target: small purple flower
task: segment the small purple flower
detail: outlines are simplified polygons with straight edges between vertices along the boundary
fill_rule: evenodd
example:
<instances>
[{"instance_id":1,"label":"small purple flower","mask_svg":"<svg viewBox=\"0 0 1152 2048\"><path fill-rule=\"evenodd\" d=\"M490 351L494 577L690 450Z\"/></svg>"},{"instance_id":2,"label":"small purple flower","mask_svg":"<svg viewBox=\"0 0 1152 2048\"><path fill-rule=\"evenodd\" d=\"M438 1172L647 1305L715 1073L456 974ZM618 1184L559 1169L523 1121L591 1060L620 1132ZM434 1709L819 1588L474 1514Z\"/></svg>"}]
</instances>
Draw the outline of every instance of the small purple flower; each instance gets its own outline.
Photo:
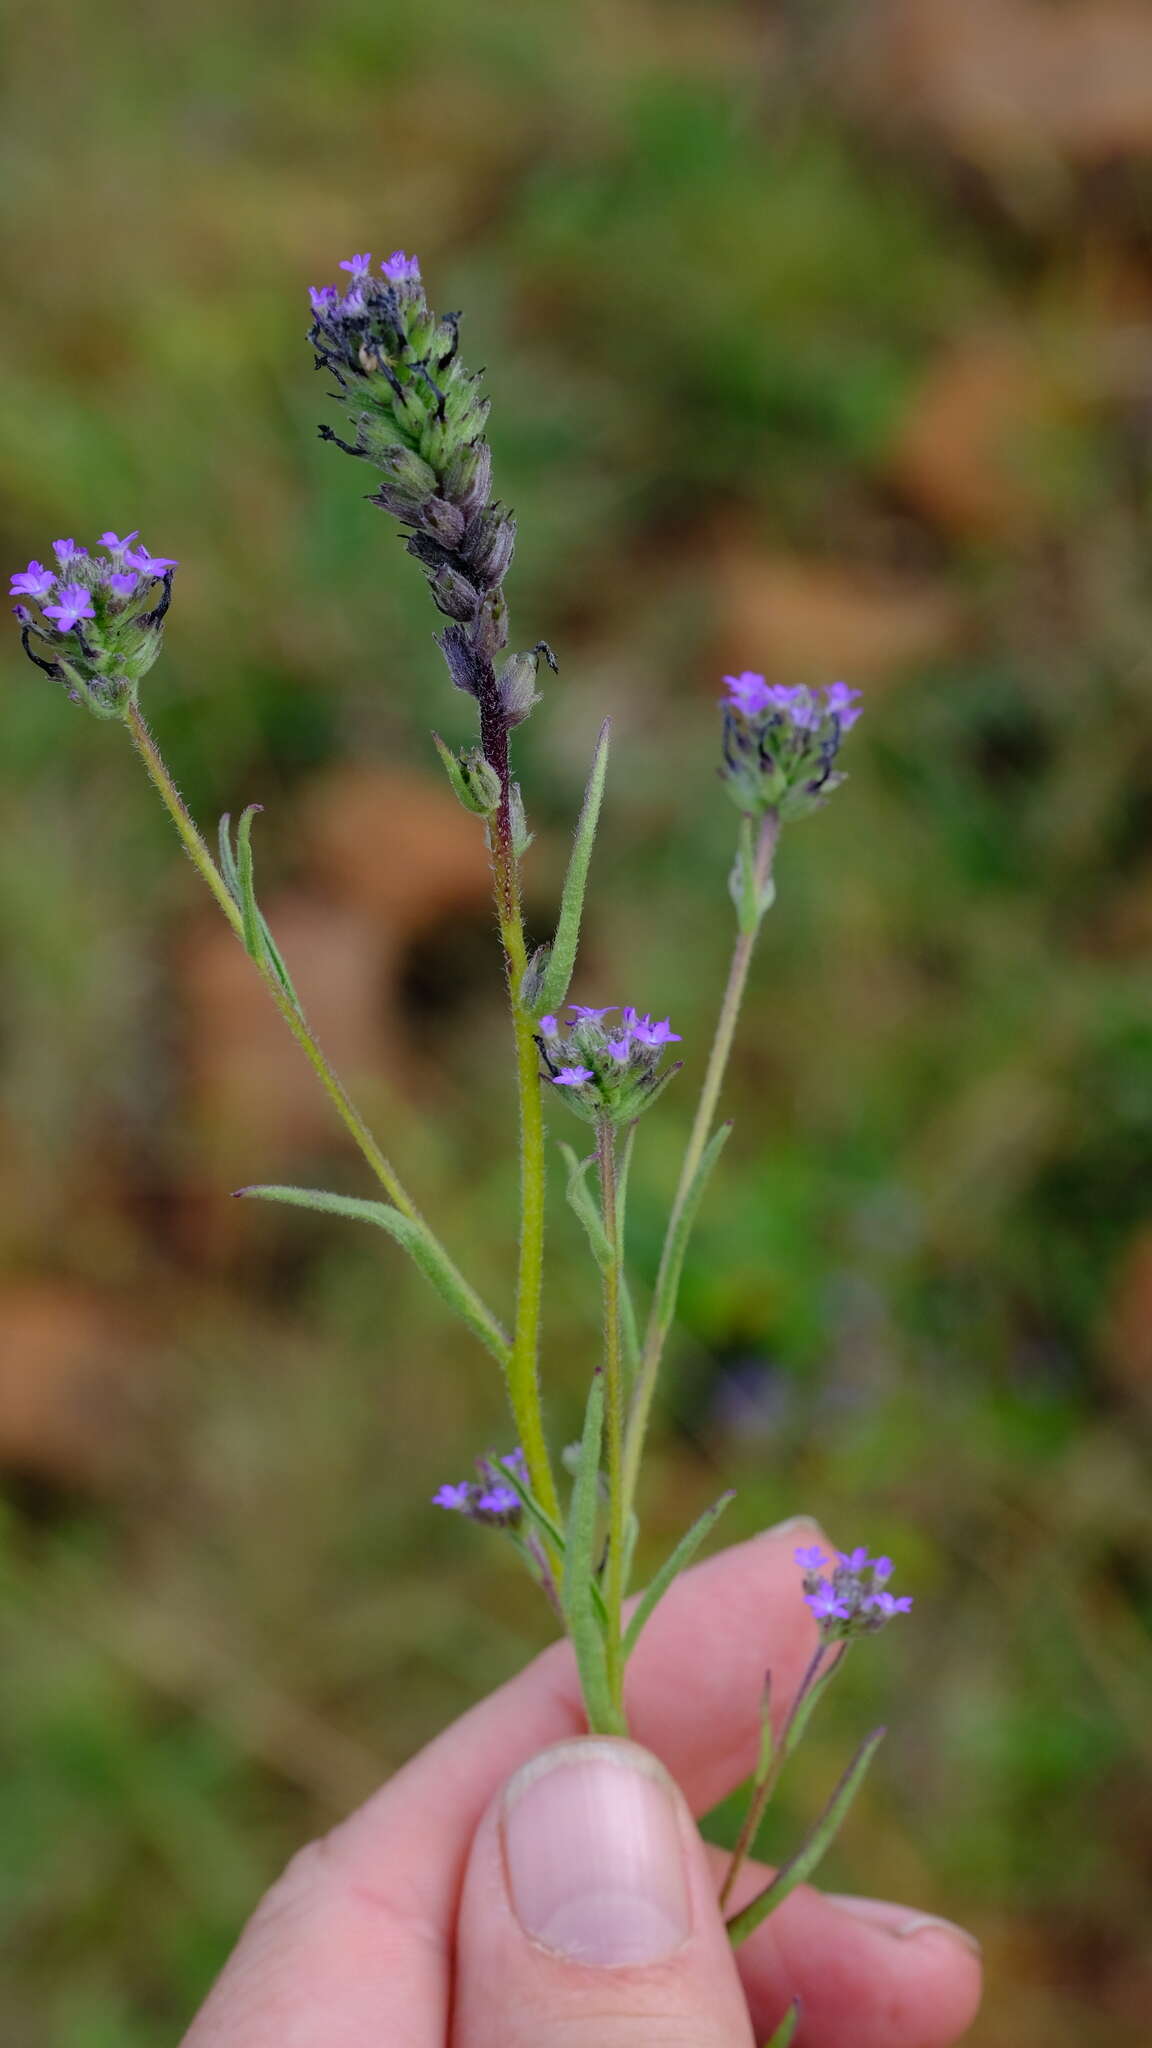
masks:
<instances>
[{"instance_id":1,"label":"small purple flower","mask_svg":"<svg viewBox=\"0 0 1152 2048\"><path fill-rule=\"evenodd\" d=\"M890 1578L895 1568L892 1560L885 1555L872 1560L871 1566L874 1584L878 1586L884 1585Z\"/></svg>"},{"instance_id":2,"label":"small purple flower","mask_svg":"<svg viewBox=\"0 0 1152 2048\"><path fill-rule=\"evenodd\" d=\"M560 1024L557 1016L550 1013L539 1018L539 1030L544 1037L557 1037L560 1032Z\"/></svg>"},{"instance_id":3,"label":"small purple flower","mask_svg":"<svg viewBox=\"0 0 1152 2048\"><path fill-rule=\"evenodd\" d=\"M606 1049L612 1060L618 1064L622 1064L628 1060L631 1054L632 1038L630 1034L626 1032L623 1036L607 1039Z\"/></svg>"},{"instance_id":4,"label":"small purple flower","mask_svg":"<svg viewBox=\"0 0 1152 2048\"><path fill-rule=\"evenodd\" d=\"M845 1570L852 1572L860 1572L867 1568L870 1562L869 1555L865 1547L859 1546L850 1553L836 1552L838 1559Z\"/></svg>"},{"instance_id":5,"label":"small purple flower","mask_svg":"<svg viewBox=\"0 0 1152 2048\"><path fill-rule=\"evenodd\" d=\"M569 1087L580 1087L594 1078L592 1069L582 1066L566 1066L550 1077L554 1085Z\"/></svg>"},{"instance_id":6,"label":"small purple flower","mask_svg":"<svg viewBox=\"0 0 1152 2048\"><path fill-rule=\"evenodd\" d=\"M160 577L168 570L178 566L178 562L173 558L153 557L143 544L125 553L124 560L128 568L134 569L147 576Z\"/></svg>"},{"instance_id":7,"label":"small purple flower","mask_svg":"<svg viewBox=\"0 0 1152 2048\"><path fill-rule=\"evenodd\" d=\"M443 1484L432 1498L432 1503L444 1509L459 1512L467 1512L471 1502L472 1489L468 1482L461 1482L457 1484Z\"/></svg>"},{"instance_id":8,"label":"small purple flower","mask_svg":"<svg viewBox=\"0 0 1152 2048\"><path fill-rule=\"evenodd\" d=\"M519 1510L521 1505L518 1494L513 1490L505 1486L496 1485L488 1488L478 1494L474 1503L475 1509L484 1514L497 1515L507 1515Z\"/></svg>"},{"instance_id":9,"label":"small purple flower","mask_svg":"<svg viewBox=\"0 0 1152 2048\"><path fill-rule=\"evenodd\" d=\"M61 539L53 542L53 550L61 569L65 569L75 560L86 558L88 551L82 547L73 539Z\"/></svg>"},{"instance_id":10,"label":"small purple flower","mask_svg":"<svg viewBox=\"0 0 1152 2048\"><path fill-rule=\"evenodd\" d=\"M62 632L72 630L80 619L93 619L95 614L88 589L81 584L67 584L61 586L58 592L59 603L44 606L44 616L56 620L58 630Z\"/></svg>"},{"instance_id":11,"label":"small purple flower","mask_svg":"<svg viewBox=\"0 0 1152 2048\"><path fill-rule=\"evenodd\" d=\"M340 294L336 287L329 285L322 287L309 287L309 296L311 307L314 313L321 316L336 308L340 299Z\"/></svg>"},{"instance_id":12,"label":"small purple flower","mask_svg":"<svg viewBox=\"0 0 1152 2048\"><path fill-rule=\"evenodd\" d=\"M813 1615L821 1622L833 1620L847 1621L850 1616L850 1610L846 1602L838 1596L834 1588L830 1583L823 1581L815 1591L805 1594L805 1601Z\"/></svg>"},{"instance_id":13,"label":"small purple flower","mask_svg":"<svg viewBox=\"0 0 1152 2048\"><path fill-rule=\"evenodd\" d=\"M651 1048L657 1048L669 1044L682 1042L681 1036L671 1031L669 1018L653 1025L650 1017L645 1017L633 1027L635 1037L642 1044Z\"/></svg>"},{"instance_id":14,"label":"small purple flower","mask_svg":"<svg viewBox=\"0 0 1152 2048\"><path fill-rule=\"evenodd\" d=\"M613 1013L617 1006L610 1006L598 1009L593 1007L573 1004L569 1006L571 1014L579 1021L598 1023L606 1016Z\"/></svg>"},{"instance_id":15,"label":"small purple flower","mask_svg":"<svg viewBox=\"0 0 1152 2048\"><path fill-rule=\"evenodd\" d=\"M343 315L350 316L361 314L365 311L366 304L362 290L358 284L352 287L339 304L339 310Z\"/></svg>"},{"instance_id":16,"label":"small purple flower","mask_svg":"<svg viewBox=\"0 0 1152 2048\"><path fill-rule=\"evenodd\" d=\"M819 1572L826 1561L825 1555L818 1545L796 1548L794 1552L795 1561L807 1571L812 1572Z\"/></svg>"},{"instance_id":17,"label":"small purple flower","mask_svg":"<svg viewBox=\"0 0 1152 2048\"><path fill-rule=\"evenodd\" d=\"M100 535L100 543L112 551L117 551L127 547L131 542L137 538L139 530L135 529L122 538L110 530Z\"/></svg>"},{"instance_id":18,"label":"small purple flower","mask_svg":"<svg viewBox=\"0 0 1152 2048\"><path fill-rule=\"evenodd\" d=\"M371 268L371 257L369 253L355 255L350 259L341 260L338 267L350 273L354 279L360 279L368 276Z\"/></svg>"},{"instance_id":19,"label":"small purple flower","mask_svg":"<svg viewBox=\"0 0 1152 2048\"><path fill-rule=\"evenodd\" d=\"M106 575L103 582L118 596L126 599L131 597L137 589L140 580L139 575L133 572L114 572Z\"/></svg>"},{"instance_id":20,"label":"small purple flower","mask_svg":"<svg viewBox=\"0 0 1152 2048\"><path fill-rule=\"evenodd\" d=\"M381 270L386 279L395 284L410 282L418 284L421 280L420 264L416 257L410 257L402 250L398 249L381 264Z\"/></svg>"},{"instance_id":21,"label":"small purple flower","mask_svg":"<svg viewBox=\"0 0 1152 2048\"><path fill-rule=\"evenodd\" d=\"M862 713L862 693L849 687L841 681L828 686L826 693L826 706L828 713L836 717L842 730L850 729Z\"/></svg>"},{"instance_id":22,"label":"small purple flower","mask_svg":"<svg viewBox=\"0 0 1152 2048\"><path fill-rule=\"evenodd\" d=\"M886 1591L878 1590L863 1600L862 1607L865 1612L879 1613L886 1621L899 1614L910 1612L914 1602L911 1596L895 1597Z\"/></svg>"},{"instance_id":23,"label":"small purple flower","mask_svg":"<svg viewBox=\"0 0 1152 2048\"><path fill-rule=\"evenodd\" d=\"M738 676L725 676L723 679L729 690L729 702L746 717L753 717L768 708L771 701L771 694L763 676L751 671L744 671Z\"/></svg>"},{"instance_id":24,"label":"small purple flower","mask_svg":"<svg viewBox=\"0 0 1152 2048\"><path fill-rule=\"evenodd\" d=\"M40 600L50 592L57 580L55 573L47 569L36 559L28 564L27 570L13 575L10 585L10 595L26 595Z\"/></svg>"}]
</instances>

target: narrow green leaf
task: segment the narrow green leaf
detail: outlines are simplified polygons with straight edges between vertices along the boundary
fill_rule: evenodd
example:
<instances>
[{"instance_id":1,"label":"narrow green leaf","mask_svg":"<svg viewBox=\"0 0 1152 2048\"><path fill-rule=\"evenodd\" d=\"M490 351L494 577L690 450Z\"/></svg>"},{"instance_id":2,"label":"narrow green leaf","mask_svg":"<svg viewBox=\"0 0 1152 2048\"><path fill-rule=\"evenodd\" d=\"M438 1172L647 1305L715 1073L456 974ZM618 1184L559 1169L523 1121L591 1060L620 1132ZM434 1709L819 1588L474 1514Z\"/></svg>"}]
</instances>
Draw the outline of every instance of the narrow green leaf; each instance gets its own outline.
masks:
<instances>
[{"instance_id":1,"label":"narrow green leaf","mask_svg":"<svg viewBox=\"0 0 1152 2048\"><path fill-rule=\"evenodd\" d=\"M800 2019L802 2007L801 2000L797 1997L768 2041L764 2044L764 2048L790 2048Z\"/></svg>"},{"instance_id":2,"label":"narrow green leaf","mask_svg":"<svg viewBox=\"0 0 1152 2048\"><path fill-rule=\"evenodd\" d=\"M580 1159L569 1144L562 1142L559 1147L568 1170L566 1196L569 1204L585 1229L595 1260L601 1272L606 1271L611 1261L611 1247L597 1201L587 1182L587 1176L595 1161L595 1154Z\"/></svg>"},{"instance_id":3,"label":"narrow green leaf","mask_svg":"<svg viewBox=\"0 0 1152 2048\"><path fill-rule=\"evenodd\" d=\"M549 962L534 1009L536 1015L559 1011L566 999L574 968L579 938L584 897L605 782L611 722L606 720L601 728L577 826L573 848L563 888L558 922Z\"/></svg>"},{"instance_id":4,"label":"narrow green leaf","mask_svg":"<svg viewBox=\"0 0 1152 2048\"><path fill-rule=\"evenodd\" d=\"M726 1924L733 1947L748 1937L797 1887L811 1876L827 1852L846 1816L886 1731L881 1727L867 1738L839 1782L826 1806L799 1850L778 1872L766 1888Z\"/></svg>"},{"instance_id":5,"label":"narrow green leaf","mask_svg":"<svg viewBox=\"0 0 1152 2048\"><path fill-rule=\"evenodd\" d=\"M239 883L231 839L231 814L225 813L220 817L218 829L218 838L220 869L229 892L238 905L240 901Z\"/></svg>"},{"instance_id":6,"label":"narrow green leaf","mask_svg":"<svg viewBox=\"0 0 1152 2048\"><path fill-rule=\"evenodd\" d=\"M238 900L243 922L243 939L246 950L255 961L262 963L265 957L262 923L254 892L254 872L251 835L254 816L263 810L262 804L249 804L241 814L236 837L236 868L239 892Z\"/></svg>"},{"instance_id":7,"label":"narrow green leaf","mask_svg":"<svg viewBox=\"0 0 1152 2048\"><path fill-rule=\"evenodd\" d=\"M803 1697L796 1705L790 1718L785 1735L785 1755L790 1756L797 1746L806 1728L812 1713L823 1693L843 1663L849 1645L845 1642L827 1666L810 1685Z\"/></svg>"},{"instance_id":8,"label":"narrow green leaf","mask_svg":"<svg viewBox=\"0 0 1152 2048\"><path fill-rule=\"evenodd\" d=\"M710 1175L732 1129L732 1124L727 1122L720 1125L710 1139L691 1183L680 1214L674 1236L670 1241L663 1285L656 1303L656 1315L666 1328L674 1319L685 1255L692 1228Z\"/></svg>"},{"instance_id":9,"label":"narrow green leaf","mask_svg":"<svg viewBox=\"0 0 1152 2048\"><path fill-rule=\"evenodd\" d=\"M628 1624L624 1638L624 1657L630 1656L648 1619L676 1577L689 1563L731 1500L735 1497L734 1490L729 1490L704 1512L681 1539L640 1598Z\"/></svg>"},{"instance_id":10,"label":"narrow green leaf","mask_svg":"<svg viewBox=\"0 0 1152 2048\"><path fill-rule=\"evenodd\" d=\"M510 1342L494 1316L460 1273L426 1224L410 1219L388 1204L312 1190L272 1185L254 1185L236 1191L238 1196L262 1198L371 1223L385 1230L402 1246L446 1302L506 1369L511 1353Z\"/></svg>"},{"instance_id":11,"label":"narrow green leaf","mask_svg":"<svg viewBox=\"0 0 1152 2048\"><path fill-rule=\"evenodd\" d=\"M604 1406L603 1372L597 1368L589 1394L581 1442L580 1459L571 1498L565 1538L564 1608L578 1668L591 1733L625 1733L622 1719L615 1708L608 1687L602 1604L599 1617L593 1596L599 1516L599 1472Z\"/></svg>"}]
</instances>

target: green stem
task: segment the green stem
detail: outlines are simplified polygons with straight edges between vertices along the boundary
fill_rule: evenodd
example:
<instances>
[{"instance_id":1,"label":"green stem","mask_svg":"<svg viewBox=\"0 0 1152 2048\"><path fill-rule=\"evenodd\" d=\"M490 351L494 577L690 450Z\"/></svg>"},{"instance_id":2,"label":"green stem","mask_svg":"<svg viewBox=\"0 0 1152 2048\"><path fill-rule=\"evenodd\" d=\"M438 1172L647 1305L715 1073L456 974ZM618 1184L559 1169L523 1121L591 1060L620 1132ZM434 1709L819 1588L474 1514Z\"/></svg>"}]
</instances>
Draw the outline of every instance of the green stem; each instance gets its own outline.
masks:
<instances>
[{"instance_id":1,"label":"green stem","mask_svg":"<svg viewBox=\"0 0 1152 2048\"><path fill-rule=\"evenodd\" d=\"M819 1675L825 1656L825 1646L821 1643L810 1662L795 1696L781 1735L774 1749L770 1766L761 1783L756 1787L732 1854L719 1896L719 1905L722 1911L728 1904L743 1864L753 1847L766 1811L778 1784L782 1770L791 1750L790 1737L800 1705Z\"/></svg>"},{"instance_id":2,"label":"green stem","mask_svg":"<svg viewBox=\"0 0 1152 2048\"><path fill-rule=\"evenodd\" d=\"M737 933L727 983L694 1120L664 1241L659 1272L627 1425L624 1459L624 1513L633 1509L642 1451L660 1366L672 1319L671 1309L662 1310L663 1285L673 1257L678 1225L712 1130L759 929L760 918ZM757 897L761 897L770 878L779 831L778 814L768 811L762 819L754 855L754 875Z\"/></svg>"},{"instance_id":3,"label":"green stem","mask_svg":"<svg viewBox=\"0 0 1152 2048\"><path fill-rule=\"evenodd\" d=\"M621 1321L621 1271L622 1259L615 1130L606 1117L597 1126L597 1147L603 1223L611 1252L603 1271L605 1431L605 1452L609 1505L609 1522L604 1601L607 1609L606 1654L608 1685L615 1708L623 1712L623 1623L625 1534L627 1515L623 1487L623 1451L625 1407Z\"/></svg>"},{"instance_id":4,"label":"green stem","mask_svg":"<svg viewBox=\"0 0 1152 2048\"><path fill-rule=\"evenodd\" d=\"M255 961L280 1014L307 1057L342 1120L395 1207L416 1223L424 1220L325 1057L300 1010L296 1008L270 966ZM230 894L206 844L184 802L139 707L133 701L126 710L125 723L152 782L158 792L188 854L242 944L245 940L242 913Z\"/></svg>"},{"instance_id":5,"label":"green stem","mask_svg":"<svg viewBox=\"0 0 1152 2048\"><path fill-rule=\"evenodd\" d=\"M515 1046L519 1108L521 1206L516 1311L508 1378L509 1395L534 1494L543 1510L557 1523L563 1518L543 1427L538 1364L543 1272L545 1205L545 1133L535 1020L522 1001L521 992L528 963L517 862L506 820L498 817L492 820L493 867L499 930L504 953ZM554 1569L561 1567L559 1557L551 1558Z\"/></svg>"}]
</instances>

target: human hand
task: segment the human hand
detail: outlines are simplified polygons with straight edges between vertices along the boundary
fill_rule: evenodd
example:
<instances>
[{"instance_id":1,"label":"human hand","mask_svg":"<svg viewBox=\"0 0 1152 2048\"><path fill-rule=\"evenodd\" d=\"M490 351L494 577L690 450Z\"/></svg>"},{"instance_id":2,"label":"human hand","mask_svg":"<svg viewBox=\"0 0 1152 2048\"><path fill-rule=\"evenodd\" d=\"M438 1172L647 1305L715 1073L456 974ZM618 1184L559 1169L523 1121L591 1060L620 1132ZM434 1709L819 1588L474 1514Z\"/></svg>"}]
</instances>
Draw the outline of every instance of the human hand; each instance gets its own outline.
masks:
<instances>
[{"instance_id":1,"label":"human hand","mask_svg":"<svg viewBox=\"0 0 1152 2048\"><path fill-rule=\"evenodd\" d=\"M629 1666L629 1703L636 1744L585 1736L572 1653L559 1642L437 1738L332 1834L302 1851L261 1904L185 2041L184 2048L540 2048L748 2048L768 2037L797 1993L804 2006L795 2048L948 2048L968 2026L980 1997L976 1944L960 1929L907 1907L798 1889L733 1956L715 1900L725 1858L701 1843L688 1811L705 1812L749 1774L756 1756L763 1673L771 1664L774 1699L786 1707L815 1645L814 1625L802 1601L791 1549L801 1531L792 1524L714 1557L678 1579L655 1613ZM762 1888L765 1874L746 1868L736 1906Z\"/></svg>"}]
</instances>

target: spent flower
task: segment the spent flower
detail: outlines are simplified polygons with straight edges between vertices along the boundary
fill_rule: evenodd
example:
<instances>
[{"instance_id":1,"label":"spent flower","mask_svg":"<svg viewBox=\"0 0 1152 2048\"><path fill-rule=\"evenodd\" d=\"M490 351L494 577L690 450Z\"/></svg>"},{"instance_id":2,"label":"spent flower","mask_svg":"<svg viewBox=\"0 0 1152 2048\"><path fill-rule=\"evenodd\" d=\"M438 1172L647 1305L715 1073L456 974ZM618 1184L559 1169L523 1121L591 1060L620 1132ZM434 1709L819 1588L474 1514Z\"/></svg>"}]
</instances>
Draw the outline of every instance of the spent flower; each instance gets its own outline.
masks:
<instances>
[{"instance_id":1,"label":"spent flower","mask_svg":"<svg viewBox=\"0 0 1152 2048\"><path fill-rule=\"evenodd\" d=\"M859 692L838 681L821 691L801 686L769 685L761 674L746 671L724 679L729 695L722 701L724 714L722 776L736 805L748 815L772 810L783 820L796 820L820 806L845 777L835 766L843 737L860 716Z\"/></svg>"}]
</instances>

